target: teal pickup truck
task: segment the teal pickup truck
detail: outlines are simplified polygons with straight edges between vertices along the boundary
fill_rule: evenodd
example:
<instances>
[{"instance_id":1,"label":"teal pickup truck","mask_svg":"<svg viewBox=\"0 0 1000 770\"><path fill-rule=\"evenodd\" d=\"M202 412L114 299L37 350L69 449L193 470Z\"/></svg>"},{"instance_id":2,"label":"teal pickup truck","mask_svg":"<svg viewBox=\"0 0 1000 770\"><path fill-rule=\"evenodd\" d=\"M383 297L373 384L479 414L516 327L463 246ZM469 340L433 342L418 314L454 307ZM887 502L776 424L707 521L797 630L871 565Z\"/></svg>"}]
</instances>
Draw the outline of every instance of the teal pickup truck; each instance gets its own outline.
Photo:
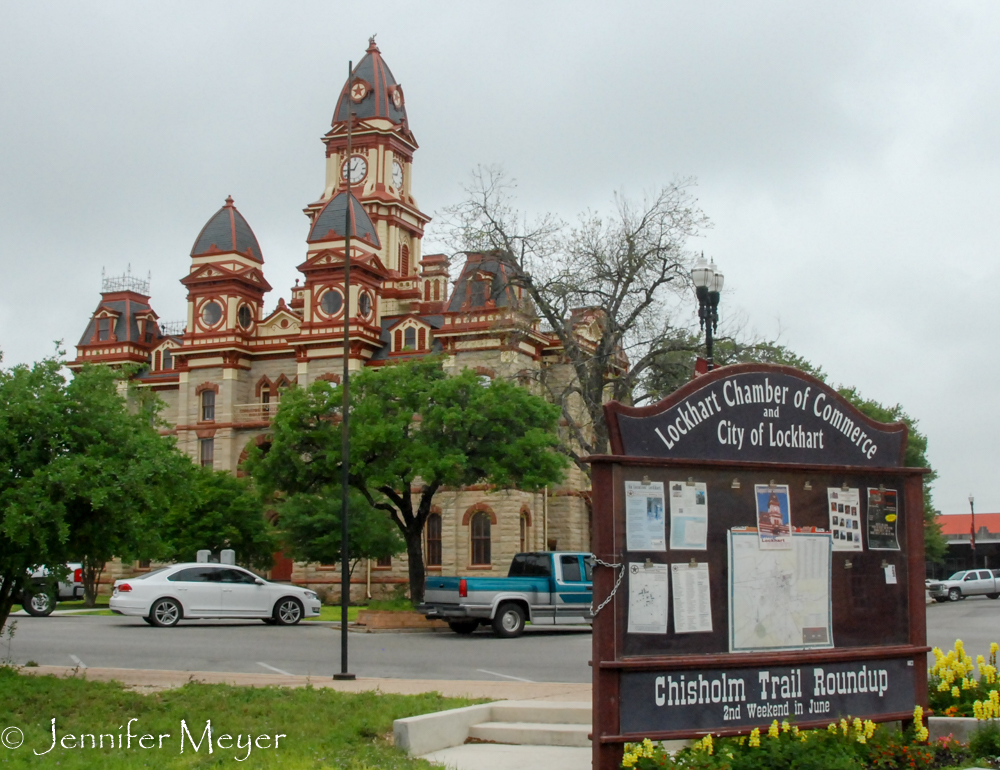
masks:
<instances>
[{"instance_id":1,"label":"teal pickup truck","mask_svg":"<svg viewBox=\"0 0 1000 770\"><path fill-rule=\"evenodd\" d=\"M424 603L415 608L428 618L445 620L453 631L460 634L471 634L482 624L490 624L496 635L505 639L522 635L527 620L536 625L592 622L592 563L590 553L568 552L535 552L516 554L506 577L430 577L426 578Z\"/></svg>"}]
</instances>

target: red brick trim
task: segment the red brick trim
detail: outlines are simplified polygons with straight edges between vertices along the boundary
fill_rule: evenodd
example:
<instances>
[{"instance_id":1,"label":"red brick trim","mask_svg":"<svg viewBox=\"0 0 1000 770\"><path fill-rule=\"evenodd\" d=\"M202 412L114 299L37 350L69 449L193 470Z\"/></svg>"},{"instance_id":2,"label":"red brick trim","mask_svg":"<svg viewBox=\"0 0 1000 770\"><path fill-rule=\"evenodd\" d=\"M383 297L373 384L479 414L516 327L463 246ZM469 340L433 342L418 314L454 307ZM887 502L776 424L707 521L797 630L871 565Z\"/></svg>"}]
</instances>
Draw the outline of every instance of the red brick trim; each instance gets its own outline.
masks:
<instances>
[{"instance_id":1,"label":"red brick trim","mask_svg":"<svg viewBox=\"0 0 1000 770\"><path fill-rule=\"evenodd\" d=\"M215 438L217 428L212 428L200 429L195 431L198 439Z\"/></svg>"},{"instance_id":2,"label":"red brick trim","mask_svg":"<svg viewBox=\"0 0 1000 770\"><path fill-rule=\"evenodd\" d=\"M195 396L200 396L202 392L209 390L213 391L217 396L220 391L219 385L214 383L208 382L204 382L196 387L195 392Z\"/></svg>"},{"instance_id":3,"label":"red brick trim","mask_svg":"<svg viewBox=\"0 0 1000 770\"><path fill-rule=\"evenodd\" d=\"M493 380L496 376L496 371L490 368L478 366L473 370L477 375L486 376Z\"/></svg>"},{"instance_id":4,"label":"red brick trim","mask_svg":"<svg viewBox=\"0 0 1000 770\"><path fill-rule=\"evenodd\" d=\"M526 522L527 526L532 526L532 513L530 509L527 505L522 505L520 510L520 514L526 517Z\"/></svg>"},{"instance_id":5,"label":"red brick trim","mask_svg":"<svg viewBox=\"0 0 1000 770\"><path fill-rule=\"evenodd\" d=\"M470 507L463 515L462 524L464 526L468 526L470 522L472 515L478 512L484 512L488 514L492 525L498 524L496 515L492 509L485 503L479 502Z\"/></svg>"},{"instance_id":6,"label":"red brick trim","mask_svg":"<svg viewBox=\"0 0 1000 770\"><path fill-rule=\"evenodd\" d=\"M314 379L318 380L325 381L338 385L341 383L341 376L337 374L331 373L327 373L319 375Z\"/></svg>"}]
</instances>

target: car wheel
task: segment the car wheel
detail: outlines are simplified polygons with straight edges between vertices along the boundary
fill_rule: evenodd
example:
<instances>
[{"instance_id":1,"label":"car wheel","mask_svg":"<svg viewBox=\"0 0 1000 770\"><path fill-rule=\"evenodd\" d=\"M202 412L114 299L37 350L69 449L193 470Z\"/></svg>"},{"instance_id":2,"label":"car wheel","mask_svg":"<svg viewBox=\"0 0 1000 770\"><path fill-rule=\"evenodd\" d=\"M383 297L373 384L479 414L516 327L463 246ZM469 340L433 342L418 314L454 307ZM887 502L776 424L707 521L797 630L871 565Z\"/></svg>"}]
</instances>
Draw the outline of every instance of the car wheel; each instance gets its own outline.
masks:
<instances>
[{"instance_id":1,"label":"car wheel","mask_svg":"<svg viewBox=\"0 0 1000 770\"><path fill-rule=\"evenodd\" d=\"M935 597L935 601L939 603L943 603L949 600L948 599L947 597Z\"/></svg>"},{"instance_id":2,"label":"car wheel","mask_svg":"<svg viewBox=\"0 0 1000 770\"><path fill-rule=\"evenodd\" d=\"M988 593L987 598L993 600L1000 599L1000 593L992 593L994 594L989 594Z\"/></svg>"},{"instance_id":3,"label":"car wheel","mask_svg":"<svg viewBox=\"0 0 1000 770\"><path fill-rule=\"evenodd\" d=\"M171 627L177 625L182 615L181 607L175 600L169 599L161 599L154 603L151 609L149 617L153 625L160 627Z\"/></svg>"},{"instance_id":4,"label":"car wheel","mask_svg":"<svg viewBox=\"0 0 1000 770\"><path fill-rule=\"evenodd\" d=\"M49 592L43 590L35 592L26 593L25 598L24 608L30 615L38 617L44 617L49 615L54 611L56 604L55 597Z\"/></svg>"},{"instance_id":5,"label":"car wheel","mask_svg":"<svg viewBox=\"0 0 1000 770\"><path fill-rule=\"evenodd\" d=\"M293 625L298 623L302 618L304 613L303 606L298 599L288 597L280 600L275 606L273 618L276 623L280 625Z\"/></svg>"},{"instance_id":6,"label":"car wheel","mask_svg":"<svg viewBox=\"0 0 1000 770\"><path fill-rule=\"evenodd\" d=\"M448 624L450 629L457 634L464 635L470 635L475 632L479 625L479 621L475 620L468 620L466 621L449 621Z\"/></svg>"},{"instance_id":7,"label":"car wheel","mask_svg":"<svg viewBox=\"0 0 1000 770\"><path fill-rule=\"evenodd\" d=\"M512 603L504 603L499 607L492 622L492 629L497 636L503 638L517 638L523 633L525 625L525 613L519 605Z\"/></svg>"},{"instance_id":8,"label":"car wheel","mask_svg":"<svg viewBox=\"0 0 1000 770\"><path fill-rule=\"evenodd\" d=\"M960 600L962 598L962 594L960 588L951 588L948 593L948 599L953 602Z\"/></svg>"},{"instance_id":9,"label":"car wheel","mask_svg":"<svg viewBox=\"0 0 1000 770\"><path fill-rule=\"evenodd\" d=\"M151 617L144 616L143 615L142 620L151 626L156 625Z\"/></svg>"}]
</instances>

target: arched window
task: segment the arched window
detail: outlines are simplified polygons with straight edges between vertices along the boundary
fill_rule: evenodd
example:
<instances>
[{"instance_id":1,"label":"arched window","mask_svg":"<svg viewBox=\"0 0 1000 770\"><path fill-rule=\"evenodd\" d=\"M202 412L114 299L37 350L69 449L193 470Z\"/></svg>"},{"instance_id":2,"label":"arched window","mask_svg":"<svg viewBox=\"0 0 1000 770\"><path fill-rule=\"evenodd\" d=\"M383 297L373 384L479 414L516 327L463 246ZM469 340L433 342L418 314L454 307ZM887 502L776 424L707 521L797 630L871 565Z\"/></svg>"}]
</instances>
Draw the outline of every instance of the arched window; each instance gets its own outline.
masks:
<instances>
[{"instance_id":1,"label":"arched window","mask_svg":"<svg viewBox=\"0 0 1000 770\"><path fill-rule=\"evenodd\" d=\"M161 370L161 362L162 360L160 351L156 351L154 361L154 370Z\"/></svg>"},{"instance_id":2,"label":"arched window","mask_svg":"<svg viewBox=\"0 0 1000 770\"><path fill-rule=\"evenodd\" d=\"M412 349L416 347L416 328L410 327L404 330L404 347Z\"/></svg>"},{"instance_id":3,"label":"arched window","mask_svg":"<svg viewBox=\"0 0 1000 770\"><path fill-rule=\"evenodd\" d=\"M436 513L431 513L428 518L425 525L426 539L426 549L425 560L427 566L442 566L442 520L440 515Z\"/></svg>"},{"instance_id":4,"label":"arched window","mask_svg":"<svg viewBox=\"0 0 1000 770\"><path fill-rule=\"evenodd\" d=\"M408 246L404 244L401 248L400 265L400 271L401 275L405 276L409 275L410 270L409 267L409 250Z\"/></svg>"},{"instance_id":5,"label":"arched window","mask_svg":"<svg viewBox=\"0 0 1000 770\"><path fill-rule=\"evenodd\" d=\"M426 347L426 331L423 327L418 330L418 337L417 348L420 350L424 350Z\"/></svg>"},{"instance_id":6,"label":"arched window","mask_svg":"<svg viewBox=\"0 0 1000 770\"><path fill-rule=\"evenodd\" d=\"M491 524L490 515L484 511L478 511L471 518L471 525L472 565L491 565Z\"/></svg>"},{"instance_id":7,"label":"arched window","mask_svg":"<svg viewBox=\"0 0 1000 770\"><path fill-rule=\"evenodd\" d=\"M431 282L425 282L424 287L424 301L430 301L431 297Z\"/></svg>"},{"instance_id":8,"label":"arched window","mask_svg":"<svg viewBox=\"0 0 1000 770\"><path fill-rule=\"evenodd\" d=\"M212 390L206 390L202 392L202 421L215 421L215 399L216 393Z\"/></svg>"},{"instance_id":9,"label":"arched window","mask_svg":"<svg viewBox=\"0 0 1000 770\"><path fill-rule=\"evenodd\" d=\"M519 546L519 551L523 553L529 551L528 544L528 515L522 512L520 515Z\"/></svg>"},{"instance_id":10,"label":"arched window","mask_svg":"<svg viewBox=\"0 0 1000 770\"><path fill-rule=\"evenodd\" d=\"M440 297L440 281L433 281L433 297L434 301L439 301Z\"/></svg>"},{"instance_id":11,"label":"arched window","mask_svg":"<svg viewBox=\"0 0 1000 770\"><path fill-rule=\"evenodd\" d=\"M394 333L394 348L397 352L402 350L403 346L403 338L401 330L397 329Z\"/></svg>"}]
</instances>

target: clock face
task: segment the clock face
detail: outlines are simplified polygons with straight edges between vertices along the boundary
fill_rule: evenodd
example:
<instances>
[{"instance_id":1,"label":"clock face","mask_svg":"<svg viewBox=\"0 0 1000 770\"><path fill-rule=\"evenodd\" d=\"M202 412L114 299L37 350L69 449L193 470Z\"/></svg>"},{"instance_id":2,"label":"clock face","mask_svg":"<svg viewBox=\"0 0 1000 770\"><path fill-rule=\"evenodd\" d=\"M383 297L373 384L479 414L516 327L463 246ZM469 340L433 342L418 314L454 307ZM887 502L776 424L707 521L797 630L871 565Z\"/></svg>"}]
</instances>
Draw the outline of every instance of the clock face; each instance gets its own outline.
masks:
<instances>
[{"instance_id":1,"label":"clock face","mask_svg":"<svg viewBox=\"0 0 1000 770\"><path fill-rule=\"evenodd\" d=\"M403 182L403 170L402 166L399 162L394 160L392 166L392 176L393 186L398 190L402 190Z\"/></svg>"},{"instance_id":2,"label":"clock face","mask_svg":"<svg viewBox=\"0 0 1000 770\"><path fill-rule=\"evenodd\" d=\"M356 184L363 180L367 173L367 163L363 156L352 156L349 161L345 161L342 168L342 179L348 179L349 172L349 179L351 184Z\"/></svg>"}]
</instances>

